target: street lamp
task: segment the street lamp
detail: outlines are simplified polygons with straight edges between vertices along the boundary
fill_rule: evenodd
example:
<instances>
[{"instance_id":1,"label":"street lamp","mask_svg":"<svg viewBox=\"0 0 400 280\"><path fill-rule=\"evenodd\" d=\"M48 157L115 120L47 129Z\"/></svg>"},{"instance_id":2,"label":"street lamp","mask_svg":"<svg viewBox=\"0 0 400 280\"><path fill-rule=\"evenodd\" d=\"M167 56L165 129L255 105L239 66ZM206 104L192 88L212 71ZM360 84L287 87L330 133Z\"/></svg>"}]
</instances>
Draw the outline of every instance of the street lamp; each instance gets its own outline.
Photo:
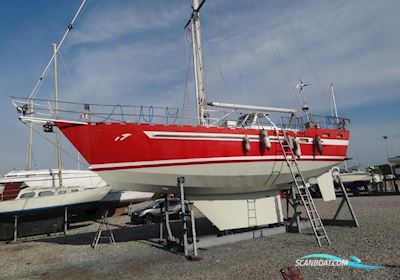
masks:
<instances>
[{"instance_id":1,"label":"street lamp","mask_svg":"<svg viewBox=\"0 0 400 280\"><path fill-rule=\"evenodd\" d=\"M389 153L387 143L388 136L382 136L385 142L385 147L387 156L387 160L390 168L391 173L393 176L396 176L394 172L393 167L390 162L389 159ZM394 186L395 191L398 192L399 192L398 187L397 183L396 185L396 181L395 177L393 177L392 181Z\"/></svg>"},{"instance_id":2,"label":"street lamp","mask_svg":"<svg viewBox=\"0 0 400 280\"><path fill-rule=\"evenodd\" d=\"M384 140L385 144L385 146L387 158L388 163L390 167L391 173L393 175L394 175L394 171L392 166L389 161L389 154L387 142L388 136L382 136Z\"/></svg>"},{"instance_id":3,"label":"street lamp","mask_svg":"<svg viewBox=\"0 0 400 280\"><path fill-rule=\"evenodd\" d=\"M388 136L382 136L384 140L385 144L385 148L387 157L387 161L389 159L389 155L387 143Z\"/></svg>"}]
</instances>

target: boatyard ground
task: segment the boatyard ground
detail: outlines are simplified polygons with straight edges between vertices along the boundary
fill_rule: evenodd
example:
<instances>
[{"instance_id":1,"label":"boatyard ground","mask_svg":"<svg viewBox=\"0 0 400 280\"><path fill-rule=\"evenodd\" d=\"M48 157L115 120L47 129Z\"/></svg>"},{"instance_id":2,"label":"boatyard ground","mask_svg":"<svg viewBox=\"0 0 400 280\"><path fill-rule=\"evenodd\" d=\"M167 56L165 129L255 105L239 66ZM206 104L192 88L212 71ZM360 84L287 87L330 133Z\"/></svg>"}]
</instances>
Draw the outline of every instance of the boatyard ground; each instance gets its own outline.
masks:
<instances>
[{"instance_id":1,"label":"boatyard ground","mask_svg":"<svg viewBox=\"0 0 400 280\"><path fill-rule=\"evenodd\" d=\"M129 216L125 215L111 218L110 222L113 226L116 244L100 244L93 250L90 246L98 226L92 222L84 223L69 231L67 236L49 238L12 244L0 243L0 279L7 279L220 279L282 279L280 269L289 266L295 266L296 260L305 255L319 253L330 254L347 259L356 255L364 264L386 266L376 270L366 270L347 267L299 267L304 279L400 279L400 196L396 195L387 196L372 196L352 197L351 202L357 214L361 227L357 228L347 227L325 226L333 245L319 248L313 235L287 233L200 250L201 261L188 261L181 255L170 252L160 247L156 241L159 225L130 225ZM322 219L332 219L340 200L327 203L317 198L316 205ZM199 219L199 234L211 228L204 219ZM350 219L349 212L344 208L338 219ZM178 226L178 222L174 222L174 227Z\"/></svg>"}]
</instances>

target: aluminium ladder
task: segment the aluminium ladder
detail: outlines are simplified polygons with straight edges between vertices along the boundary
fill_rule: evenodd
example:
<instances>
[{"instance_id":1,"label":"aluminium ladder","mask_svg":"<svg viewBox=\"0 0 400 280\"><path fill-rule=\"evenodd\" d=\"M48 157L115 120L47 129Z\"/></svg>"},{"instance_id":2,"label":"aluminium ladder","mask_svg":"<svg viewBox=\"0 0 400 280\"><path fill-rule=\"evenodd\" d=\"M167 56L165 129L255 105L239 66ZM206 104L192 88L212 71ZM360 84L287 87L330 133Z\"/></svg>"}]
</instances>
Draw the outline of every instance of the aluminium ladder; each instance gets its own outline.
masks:
<instances>
[{"instance_id":1,"label":"aluminium ladder","mask_svg":"<svg viewBox=\"0 0 400 280\"><path fill-rule=\"evenodd\" d=\"M322 221L316 208L306 182L301 172L298 164L296 158L296 156L293 151L292 143L287 135L283 129L281 129L283 136L283 142L279 133L279 129L266 114L265 116L273 126L284 157L292 177L302 204L306 208L307 215L314 232L314 234L320 247L322 246L321 240L325 238L329 245L331 244L330 240L323 225ZM296 226L300 227L299 222ZM294 165L295 170L292 169Z\"/></svg>"},{"instance_id":2,"label":"aluminium ladder","mask_svg":"<svg viewBox=\"0 0 400 280\"><path fill-rule=\"evenodd\" d=\"M322 221L316 208L306 182L301 172L298 164L289 138L283 129L282 130L284 142L282 140L276 127L275 129L276 135L286 162L292 177L302 203L305 209L311 225L313 229L315 235L319 246L322 246L321 240L325 238L327 242L330 246L330 240L323 225ZM292 170L294 166L295 170Z\"/></svg>"}]
</instances>

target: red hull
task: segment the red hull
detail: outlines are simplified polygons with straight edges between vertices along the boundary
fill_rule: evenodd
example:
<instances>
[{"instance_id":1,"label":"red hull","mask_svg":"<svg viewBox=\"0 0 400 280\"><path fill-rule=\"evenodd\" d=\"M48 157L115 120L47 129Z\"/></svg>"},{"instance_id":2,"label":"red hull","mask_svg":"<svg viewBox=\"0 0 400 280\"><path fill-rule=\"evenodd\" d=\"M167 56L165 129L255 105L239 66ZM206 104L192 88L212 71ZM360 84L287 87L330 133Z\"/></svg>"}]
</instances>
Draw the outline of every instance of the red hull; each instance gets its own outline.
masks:
<instances>
[{"instance_id":1,"label":"red hull","mask_svg":"<svg viewBox=\"0 0 400 280\"><path fill-rule=\"evenodd\" d=\"M259 139L260 130L239 128L234 129L226 128L194 126L160 125L112 123L96 123L85 125L79 125L63 123L57 123L59 128L89 163L93 170L104 170L128 168L152 167L157 166L195 164L231 162L230 157L236 162L240 161L239 157L244 161L251 161L256 157L265 157L265 160L271 160L271 156L276 156L278 161L282 153L278 141L273 141L275 131L267 131L272 140L272 149L261 149ZM330 159L337 161L344 160L347 151L349 135L349 131L326 129L309 129L304 132L297 132L289 131L288 135L294 135L300 140L302 155L299 160L316 160L322 156L326 160ZM323 153L319 155L312 140L316 136L320 137L323 143ZM249 135L251 148L247 153L243 148L243 135ZM136 163L127 166L113 165L118 163ZM190 159L204 159L199 162L191 162Z\"/></svg>"},{"instance_id":2,"label":"red hull","mask_svg":"<svg viewBox=\"0 0 400 280\"><path fill-rule=\"evenodd\" d=\"M156 192L178 192L176 185L177 177L184 176L187 195L225 195L272 191L287 188L293 179L287 166L278 140L273 130L268 131L272 145L271 150L262 149L259 129L229 128L194 126L106 123L74 124L58 122L57 126L90 164L90 168L98 173L108 184L130 190ZM349 135L349 131L325 129L309 129L303 132L287 131L289 135L299 138L302 154L298 161L304 177L308 178L321 175L346 157ZM314 140L316 136L320 137L323 143L323 154L318 153ZM251 148L247 153L244 148L243 139L248 136Z\"/></svg>"}]
</instances>

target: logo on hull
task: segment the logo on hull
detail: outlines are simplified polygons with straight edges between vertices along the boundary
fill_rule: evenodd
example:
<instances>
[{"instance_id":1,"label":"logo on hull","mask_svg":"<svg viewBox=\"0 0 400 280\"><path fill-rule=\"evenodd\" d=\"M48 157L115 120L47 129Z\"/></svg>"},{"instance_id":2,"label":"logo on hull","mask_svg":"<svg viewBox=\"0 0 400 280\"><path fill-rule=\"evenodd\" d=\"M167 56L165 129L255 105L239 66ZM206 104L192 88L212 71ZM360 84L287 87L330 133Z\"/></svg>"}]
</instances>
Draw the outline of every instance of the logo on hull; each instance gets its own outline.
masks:
<instances>
[{"instance_id":1,"label":"logo on hull","mask_svg":"<svg viewBox=\"0 0 400 280\"><path fill-rule=\"evenodd\" d=\"M114 142L121 141L123 141L132 135L131 133L124 133L119 136L117 136L114 140Z\"/></svg>"}]
</instances>

